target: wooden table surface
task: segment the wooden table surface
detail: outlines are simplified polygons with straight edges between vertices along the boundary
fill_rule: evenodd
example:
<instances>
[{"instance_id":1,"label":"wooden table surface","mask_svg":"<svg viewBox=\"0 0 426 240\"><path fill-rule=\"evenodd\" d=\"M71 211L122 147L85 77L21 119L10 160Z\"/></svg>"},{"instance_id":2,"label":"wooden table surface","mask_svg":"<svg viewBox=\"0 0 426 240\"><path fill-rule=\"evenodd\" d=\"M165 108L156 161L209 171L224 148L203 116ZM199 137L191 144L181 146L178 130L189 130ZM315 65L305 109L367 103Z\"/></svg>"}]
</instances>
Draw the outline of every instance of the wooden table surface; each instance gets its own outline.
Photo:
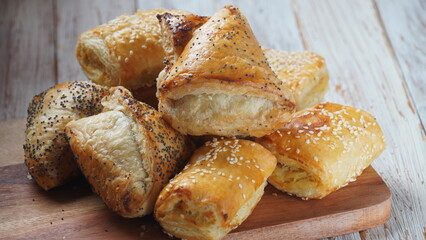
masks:
<instances>
[{"instance_id":1,"label":"wooden table surface","mask_svg":"<svg viewBox=\"0 0 426 240\"><path fill-rule=\"evenodd\" d=\"M259 41L263 46L290 51L311 50L325 57L330 74L330 88L325 100L349 105L367 110L376 116L385 133L388 149L372 164L392 191L392 216L385 225L357 233L339 236L332 239L426 239L426 137L425 133L426 117L426 0L366 0L344 1L335 0L269 1L204 1L190 0L180 1L128 0L124 1L106 0L78 0L74 1L56 0L2 0L0 4L0 122L25 117L28 104L34 95L58 83L86 79L75 58L74 51L77 36L82 32L101 24L123 13L133 13L136 9L175 8L187 10L202 15L211 15L223 6L230 3L236 4L248 18ZM0 166L22 163L24 159L12 159L7 162L1 162ZM0 134L0 143L8 141Z\"/></svg>"}]
</instances>

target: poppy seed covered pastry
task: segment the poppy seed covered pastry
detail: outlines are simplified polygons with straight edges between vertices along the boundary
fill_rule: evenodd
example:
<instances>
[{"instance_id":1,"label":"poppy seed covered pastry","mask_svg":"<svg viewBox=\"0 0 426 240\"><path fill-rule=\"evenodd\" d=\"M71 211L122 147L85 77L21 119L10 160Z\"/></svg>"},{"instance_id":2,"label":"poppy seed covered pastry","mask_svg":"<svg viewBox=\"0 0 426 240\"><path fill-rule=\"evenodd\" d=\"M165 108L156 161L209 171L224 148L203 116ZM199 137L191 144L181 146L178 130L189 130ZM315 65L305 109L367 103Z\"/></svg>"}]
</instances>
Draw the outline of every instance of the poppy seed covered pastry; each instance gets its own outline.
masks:
<instances>
[{"instance_id":1,"label":"poppy seed covered pastry","mask_svg":"<svg viewBox=\"0 0 426 240\"><path fill-rule=\"evenodd\" d=\"M221 239L229 232L240 225L251 213L261 198L268 178L276 166L276 158L267 150L259 144L246 140L233 139L214 139L195 151L188 164L183 171L172 180L162 191L156 203L154 214L156 219L167 233L182 239Z\"/></svg>"},{"instance_id":2,"label":"poppy seed covered pastry","mask_svg":"<svg viewBox=\"0 0 426 240\"><path fill-rule=\"evenodd\" d=\"M111 88L111 95L101 100L104 107L103 112L97 115L70 122L66 127L66 133L69 138L70 144L82 172L96 193L99 194L108 207L124 217L139 217L150 213L160 191L174 175L183 167L190 155L192 146L188 138L180 134L169 126L155 109L145 104L135 100L127 90L121 87Z\"/></svg>"},{"instance_id":3,"label":"poppy seed covered pastry","mask_svg":"<svg viewBox=\"0 0 426 240\"><path fill-rule=\"evenodd\" d=\"M258 140L257 141L272 152L277 157L278 163L276 169L268 180L271 184L282 191L307 199L322 198L353 181L358 177L385 148L384 136L378 124L372 115L362 110L347 106L331 103L317 105L297 113L279 130Z\"/></svg>"},{"instance_id":4,"label":"poppy seed covered pastry","mask_svg":"<svg viewBox=\"0 0 426 240\"><path fill-rule=\"evenodd\" d=\"M159 110L173 127L184 134L195 135L244 136L261 137L278 129L295 111L294 99L289 89L277 79L270 67L246 19L235 6L227 6L219 11L192 34L192 38L187 44L177 60L168 71L162 72L157 80L159 104Z\"/></svg>"},{"instance_id":5,"label":"poppy seed covered pastry","mask_svg":"<svg viewBox=\"0 0 426 240\"><path fill-rule=\"evenodd\" d=\"M290 52L271 49L261 47L273 72L276 73L278 80L293 92L298 110L306 108L318 103L322 100L328 89L328 81L329 77L324 58L312 52ZM194 15L175 15L167 13L158 16L162 30L163 46L166 53L165 62L167 71L179 57L187 43L191 38L194 31L205 23L210 18Z\"/></svg>"},{"instance_id":6,"label":"poppy seed covered pastry","mask_svg":"<svg viewBox=\"0 0 426 240\"><path fill-rule=\"evenodd\" d=\"M107 86L124 86L129 89L133 90L154 85L157 75L163 68L163 59L165 55L162 45L160 27L156 15L166 12L164 9L153 9L155 10L138 11L132 15L123 15L105 24L85 32L80 35L76 48L76 56L86 76L91 80L96 83ZM169 12L176 14L188 14L188 12L179 10L169 10Z\"/></svg>"},{"instance_id":7,"label":"poppy seed covered pastry","mask_svg":"<svg viewBox=\"0 0 426 240\"><path fill-rule=\"evenodd\" d=\"M162 14L157 15L161 28L162 38L162 42L165 53L165 63L167 68L174 64L180 55L187 44L191 40L194 31L203 25L210 17L201 16L190 14L185 15L183 14L172 14L167 12Z\"/></svg>"},{"instance_id":8,"label":"poppy seed covered pastry","mask_svg":"<svg viewBox=\"0 0 426 240\"><path fill-rule=\"evenodd\" d=\"M320 103L328 89L328 81L329 77L324 58L312 52L290 52L264 48L263 50L272 70L276 73L279 80L293 92L296 102L297 110L301 110Z\"/></svg>"},{"instance_id":9,"label":"poppy seed covered pastry","mask_svg":"<svg viewBox=\"0 0 426 240\"><path fill-rule=\"evenodd\" d=\"M24 149L25 157L25 163L30 174L39 186L46 190L59 186L67 182L80 172L74 158L65 134L65 125L72 120L78 119L96 114L102 111L101 99L109 93L108 89L98 85L85 82L66 82L55 86L34 97L28 108L27 124L26 125Z\"/></svg>"}]
</instances>

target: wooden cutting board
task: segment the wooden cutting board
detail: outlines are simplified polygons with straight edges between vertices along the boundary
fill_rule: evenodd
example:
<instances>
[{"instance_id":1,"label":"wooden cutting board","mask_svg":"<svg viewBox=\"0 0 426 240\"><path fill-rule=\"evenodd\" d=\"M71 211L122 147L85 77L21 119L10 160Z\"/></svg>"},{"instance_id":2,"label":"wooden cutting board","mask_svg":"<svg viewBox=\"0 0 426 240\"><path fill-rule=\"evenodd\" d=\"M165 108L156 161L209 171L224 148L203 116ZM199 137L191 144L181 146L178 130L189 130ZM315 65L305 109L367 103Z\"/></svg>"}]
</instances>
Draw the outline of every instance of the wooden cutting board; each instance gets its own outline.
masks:
<instances>
[{"instance_id":1,"label":"wooden cutting board","mask_svg":"<svg viewBox=\"0 0 426 240\"><path fill-rule=\"evenodd\" d=\"M92 193L90 187L82 177L62 187L46 192L37 186L29 177L24 164L22 146L25 124L23 120L0 123L0 239L124 239L171 239L162 233L160 226L150 216L136 219L125 219L108 210L99 197ZM264 195L250 217L240 226L228 235L225 239L315 239L339 235L362 230L383 224L389 219L391 202L389 189L372 167L368 167L356 181L320 200L312 200L304 201L280 192L271 186L267 187Z\"/></svg>"}]
</instances>

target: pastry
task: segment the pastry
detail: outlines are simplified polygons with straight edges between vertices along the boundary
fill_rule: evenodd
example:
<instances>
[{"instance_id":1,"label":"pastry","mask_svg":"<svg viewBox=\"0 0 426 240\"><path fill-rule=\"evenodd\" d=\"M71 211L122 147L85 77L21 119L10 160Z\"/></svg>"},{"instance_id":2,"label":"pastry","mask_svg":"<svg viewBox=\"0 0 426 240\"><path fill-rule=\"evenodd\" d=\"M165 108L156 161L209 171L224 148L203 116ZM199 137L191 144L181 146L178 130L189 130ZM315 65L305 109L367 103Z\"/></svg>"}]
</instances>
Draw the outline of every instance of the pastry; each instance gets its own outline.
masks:
<instances>
[{"instance_id":1,"label":"pastry","mask_svg":"<svg viewBox=\"0 0 426 240\"><path fill-rule=\"evenodd\" d=\"M221 239L229 232L240 225L250 214L261 198L268 178L276 166L276 159L270 152L260 145L251 141L235 139L214 140L196 150L185 169L170 182L162 191L156 203L154 213L155 217L166 233L182 239Z\"/></svg>"},{"instance_id":2,"label":"pastry","mask_svg":"<svg viewBox=\"0 0 426 240\"><path fill-rule=\"evenodd\" d=\"M347 106L331 103L317 104L311 108L298 112L279 130L258 140L257 141L272 152L277 157L278 163L276 169L267 181L280 190L306 199L322 198L353 181L360 175L365 168L369 166L374 159L378 157L385 147L384 136L378 124L372 115L362 110Z\"/></svg>"},{"instance_id":3,"label":"pastry","mask_svg":"<svg viewBox=\"0 0 426 240\"><path fill-rule=\"evenodd\" d=\"M329 77L324 58L312 52L292 52L282 51L265 48L263 50L272 70L276 73L279 80L283 81L284 85L290 89L293 93L296 101L297 110L301 110L320 103L328 89L328 81Z\"/></svg>"},{"instance_id":4,"label":"pastry","mask_svg":"<svg viewBox=\"0 0 426 240\"><path fill-rule=\"evenodd\" d=\"M328 72L325 63L324 58L312 52L290 52L271 49L261 47L269 63L272 70L276 73L278 80L284 82L282 83L293 92L295 98L297 109L300 110L311 106L320 103L328 89ZM161 25L163 44L166 54L165 58L166 68L170 68L179 57L187 43L191 39L193 32L205 23L210 18L194 15L174 15L169 13L165 13L158 16Z\"/></svg>"},{"instance_id":5,"label":"pastry","mask_svg":"<svg viewBox=\"0 0 426 240\"><path fill-rule=\"evenodd\" d=\"M163 59L165 55L161 42L160 27L156 15L166 12L164 9L153 9L155 10L139 11L132 15L123 15L113 20L108 23L82 33L79 38L76 48L76 56L86 76L91 80L96 83L107 86L124 86L129 89L134 90L143 87L155 85L155 80L158 74L163 68ZM188 12L177 10L170 10L169 12L177 14L188 14Z\"/></svg>"},{"instance_id":6,"label":"pastry","mask_svg":"<svg viewBox=\"0 0 426 240\"><path fill-rule=\"evenodd\" d=\"M183 167L190 155L192 146L188 138L180 134L169 126L155 109L134 99L128 91L121 87L115 87L110 89L111 95L102 99L103 111L99 114L68 123L66 127L66 131L73 152L77 158L77 162L83 174L91 185L93 190L100 196L108 207L124 217L139 217L151 213L154 204L160 191L177 172Z\"/></svg>"},{"instance_id":7,"label":"pastry","mask_svg":"<svg viewBox=\"0 0 426 240\"><path fill-rule=\"evenodd\" d=\"M73 156L64 132L65 125L72 120L92 115L98 113L103 109L100 100L109 93L107 89L98 85L85 82L66 82L55 86L34 97L28 108L28 114L25 135L26 136L24 145L25 159L25 163L28 169L29 173L39 186L46 190L59 186L67 182L79 173L78 167Z\"/></svg>"},{"instance_id":8,"label":"pastry","mask_svg":"<svg viewBox=\"0 0 426 240\"><path fill-rule=\"evenodd\" d=\"M167 72L162 72L157 80L157 95L159 99L159 110L173 127L184 134L197 135L242 136L250 136L261 137L278 129L295 111L294 99L289 89L277 79L268 65L267 61L246 19L235 6L227 6L218 12L199 28L193 32L192 38L185 47L178 60Z\"/></svg>"},{"instance_id":9,"label":"pastry","mask_svg":"<svg viewBox=\"0 0 426 240\"><path fill-rule=\"evenodd\" d=\"M192 37L193 32L205 23L210 17L207 17L190 14L185 15L181 14L172 14L168 12L161 14L157 15L161 28L162 41L162 45L164 49L165 53L165 63L168 69L177 60L185 47Z\"/></svg>"}]
</instances>

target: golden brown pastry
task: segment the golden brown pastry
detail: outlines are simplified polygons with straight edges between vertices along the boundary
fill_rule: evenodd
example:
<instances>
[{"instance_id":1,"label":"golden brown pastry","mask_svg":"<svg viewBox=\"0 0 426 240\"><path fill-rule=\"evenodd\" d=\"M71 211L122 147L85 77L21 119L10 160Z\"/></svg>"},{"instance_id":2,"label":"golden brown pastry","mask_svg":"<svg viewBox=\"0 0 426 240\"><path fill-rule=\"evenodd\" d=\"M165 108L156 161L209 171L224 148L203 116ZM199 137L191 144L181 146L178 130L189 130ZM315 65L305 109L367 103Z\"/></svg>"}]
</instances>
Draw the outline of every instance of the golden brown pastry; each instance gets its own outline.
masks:
<instances>
[{"instance_id":1,"label":"golden brown pastry","mask_svg":"<svg viewBox=\"0 0 426 240\"><path fill-rule=\"evenodd\" d=\"M243 136L252 136L261 137L279 128L295 111L294 99L289 89L277 79L268 65L267 61L246 19L235 6L227 6L218 12L193 33L193 37L187 44L178 60L168 72L162 72L157 80L159 104L159 110L173 127L184 134L197 135Z\"/></svg>"},{"instance_id":2,"label":"golden brown pastry","mask_svg":"<svg viewBox=\"0 0 426 240\"><path fill-rule=\"evenodd\" d=\"M283 81L284 85L290 89L293 93L296 101L297 110L301 110L320 103L328 89L328 81L329 77L324 58L312 52L292 52L282 51L265 48L263 48L265 55L268 60L272 70L276 73L279 80Z\"/></svg>"},{"instance_id":3,"label":"golden brown pastry","mask_svg":"<svg viewBox=\"0 0 426 240\"><path fill-rule=\"evenodd\" d=\"M162 45L164 49L165 53L165 63L168 68L176 61L182 52L185 47L192 37L194 31L203 25L210 17L207 17L190 14L185 15L181 14L172 14L167 12L162 14L157 15L161 27L162 41Z\"/></svg>"},{"instance_id":4,"label":"golden brown pastry","mask_svg":"<svg viewBox=\"0 0 426 240\"><path fill-rule=\"evenodd\" d=\"M189 157L192 146L187 137L180 134L169 126L155 109L141 102L135 100L127 90L121 87L111 88L111 95L101 100L104 107L103 113L71 122L66 125L66 133L70 140L70 144L82 172L96 193L100 195L108 207L124 217L139 217L150 213L159 193L171 177L181 169Z\"/></svg>"},{"instance_id":5,"label":"golden brown pastry","mask_svg":"<svg viewBox=\"0 0 426 240\"><path fill-rule=\"evenodd\" d=\"M95 83L108 86L116 86L120 85L132 90L143 87L155 85L155 80L158 74L163 68L163 59L165 55L162 45L161 40L160 26L156 17L157 14L165 13L165 9L153 9L155 10L139 11L132 15L123 15L113 20L108 23L87 31L80 35L76 48L76 56L86 76ZM187 14L188 12L177 10L169 10L169 12L177 14Z\"/></svg>"},{"instance_id":6,"label":"golden brown pastry","mask_svg":"<svg viewBox=\"0 0 426 240\"><path fill-rule=\"evenodd\" d=\"M67 82L55 86L34 97L28 108L28 114L25 135L26 136L24 145L25 159L25 163L30 174L39 186L46 190L59 186L67 182L73 177L79 174L78 166L74 159L64 131L65 125L72 120L93 115L100 112L103 108L99 101L109 93L107 89L98 85L85 82Z\"/></svg>"},{"instance_id":7,"label":"golden brown pastry","mask_svg":"<svg viewBox=\"0 0 426 240\"><path fill-rule=\"evenodd\" d=\"M220 239L233 229L237 227L249 216L256 205L262 197L268 178L276 166L276 159L270 152L260 145L251 141L235 139L227 139L219 140L215 139L195 151L188 164L183 171L172 180L162 191L156 203L154 213L156 219L168 234L184 239Z\"/></svg>"},{"instance_id":8,"label":"golden brown pastry","mask_svg":"<svg viewBox=\"0 0 426 240\"><path fill-rule=\"evenodd\" d=\"M269 63L272 70L276 73L278 80L283 82L293 93L295 98L297 109L300 110L311 106L320 103L328 89L328 72L325 63L324 58L312 52L290 52L270 49L261 47ZM184 48L192 36L193 32L205 23L210 18L194 15L175 15L166 13L159 16L162 33L163 44L166 54L165 58L166 70L178 59Z\"/></svg>"},{"instance_id":9,"label":"golden brown pastry","mask_svg":"<svg viewBox=\"0 0 426 240\"><path fill-rule=\"evenodd\" d=\"M372 115L362 110L347 106L331 103L317 104L311 108L300 111L279 130L258 140L261 144L272 152L277 157L278 163L276 169L267 181L282 191L307 199L316 198L321 198L355 180L385 148L384 136L378 124Z\"/></svg>"}]
</instances>

